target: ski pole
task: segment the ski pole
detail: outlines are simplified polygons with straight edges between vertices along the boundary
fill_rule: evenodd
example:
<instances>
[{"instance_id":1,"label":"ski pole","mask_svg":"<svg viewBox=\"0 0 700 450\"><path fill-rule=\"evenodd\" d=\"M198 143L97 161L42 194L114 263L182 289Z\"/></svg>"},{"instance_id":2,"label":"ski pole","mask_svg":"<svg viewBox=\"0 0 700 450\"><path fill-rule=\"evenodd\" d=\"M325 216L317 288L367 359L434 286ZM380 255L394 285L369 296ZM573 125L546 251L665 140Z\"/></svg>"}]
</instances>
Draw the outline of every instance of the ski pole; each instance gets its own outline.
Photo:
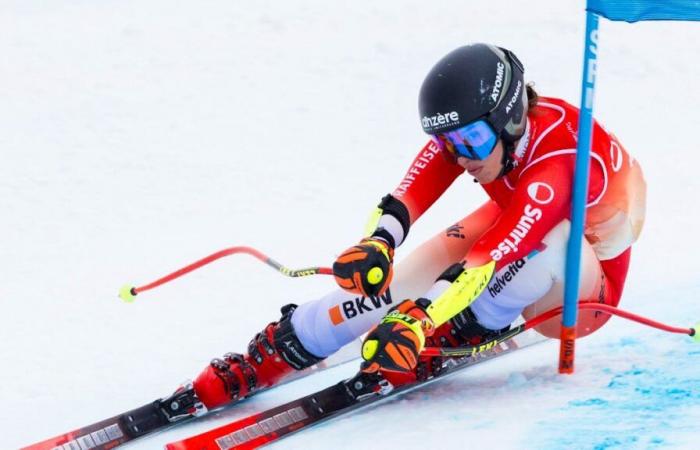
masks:
<instances>
[{"instance_id":1,"label":"ski pole","mask_svg":"<svg viewBox=\"0 0 700 450\"><path fill-rule=\"evenodd\" d=\"M438 347L426 347L421 353L422 356L432 356L455 357L472 356L490 349L560 314L564 307L557 307L533 318L520 325L515 327L495 338L475 346L468 346L448 348ZM673 327L629 312L609 305L593 303L581 303L577 306L579 310L594 310L603 312L621 317L647 326L671 333L684 334L693 337L695 342L700 342L700 322L695 327L689 328Z\"/></svg>"},{"instance_id":2,"label":"ski pole","mask_svg":"<svg viewBox=\"0 0 700 450\"><path fill-rule=\"evenodd\" d=\"M125 302L130 303L135 300L135 296L142 292L152 289L169 282L224 257L241 253L250 255L263 262L283 275L291 277L301 277L319 274L329 275L333 274L332 269L327 267L314 267L299 269L289 269L278 262L259 251L251 247L243 246L237 246L221 250L206 257L192 263L174 272L160 278L148 284L137 287L130 285L124 285L119 292L119 297Z\"/></svg>"}]
</instances>

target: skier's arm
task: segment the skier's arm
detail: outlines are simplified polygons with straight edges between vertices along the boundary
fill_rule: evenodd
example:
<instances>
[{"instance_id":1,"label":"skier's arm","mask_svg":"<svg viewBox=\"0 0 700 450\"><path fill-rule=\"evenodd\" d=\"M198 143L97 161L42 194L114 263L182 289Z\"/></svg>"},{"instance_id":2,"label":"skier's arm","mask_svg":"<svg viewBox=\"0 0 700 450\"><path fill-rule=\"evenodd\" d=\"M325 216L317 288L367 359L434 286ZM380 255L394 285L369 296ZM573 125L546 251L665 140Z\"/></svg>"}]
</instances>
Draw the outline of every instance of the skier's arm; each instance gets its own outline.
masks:
<instances>
[{"instance_id":1,"label":"skier's arm","mask_svg":"<svg viewBox=\"0 0 700 450\"><path fill-rule=\"evenodd\" d=\"M548 232L563 220L569 218L573 172L573 156L566 155L553 158L546 163L541 163L524 172L513 192L510 204L503 211L492 227L487 230L474 244L465 256L468 265L479 265L492 260L496 262L496 270L524 257L540 248L542 240ZM590 193L590 197L598 193Z\"/></svg>"},{"instance_id":2,"label":"skier's arm","mask_svg":"<svg viewBox=\"0 0 700 450\"><path fill-rule=\"evenodd\" d=\"M413 223L442 195L458 176L464 172L463 168L442 155L441 151L433 141L428 141L416 157L402 180L394 191L383 198L376 209L365 231L365 235L384 239L395 248L404 242Z\"/></svg>"},{"instance_id":3,"label":"skier's arm","mask_svg":"<svg viewBox=\"0 0 700 450\"><path fill-rule=\"evenodd\" d=\"M539 249L543 238L553 227L568 217L571 193L572 165L572 158L568 156L561 156L535 166L523 173L513 193L511 203L507 206L493 226L485 232L464 257L462 262L454 264L445 271L423 298L416 302L424 307L437 326L453 317L472 303L486 287L495 271Z\"/></svg>"},{"instance_id":4,"label":"skier's arm","mask_svg":"<svg viewBox=\"0 0 700 450\"><path fill-rule=\"evenodd\" d=\"M430 140L424 147L414 160L404 179L394 192L384 197L378 206L365 232L365 238L358 244L344 251L332 266L337 284L346 291L366 296L382 295L388 287L392 277L393 250L403 242L408 234L410 227L435 201L465 169L452 163L440 153L440 149Z\"/></svg>"}]
</instances>

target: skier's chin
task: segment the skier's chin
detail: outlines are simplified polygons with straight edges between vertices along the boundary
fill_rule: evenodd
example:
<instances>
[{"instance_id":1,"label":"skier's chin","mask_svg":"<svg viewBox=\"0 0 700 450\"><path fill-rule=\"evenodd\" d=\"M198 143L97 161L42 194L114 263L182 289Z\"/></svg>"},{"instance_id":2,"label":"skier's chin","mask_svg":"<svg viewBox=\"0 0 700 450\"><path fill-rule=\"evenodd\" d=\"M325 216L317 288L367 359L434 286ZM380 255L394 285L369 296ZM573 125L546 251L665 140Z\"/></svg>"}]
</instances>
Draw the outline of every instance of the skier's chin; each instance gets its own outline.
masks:
<instances>
[{"instance_id":1,"label":"skier's chin","mask_svg":"<svg viewBox=\"0 0 700 450\"><path fill-rule=\"evenodd\" d=\"M497 177L497 173L493 173L492 171L488 171L485 167L484 170L482 170L478 173L474 175L474 181L482 185L488 184L494 181Z\"/></svg>"}]
</instances>

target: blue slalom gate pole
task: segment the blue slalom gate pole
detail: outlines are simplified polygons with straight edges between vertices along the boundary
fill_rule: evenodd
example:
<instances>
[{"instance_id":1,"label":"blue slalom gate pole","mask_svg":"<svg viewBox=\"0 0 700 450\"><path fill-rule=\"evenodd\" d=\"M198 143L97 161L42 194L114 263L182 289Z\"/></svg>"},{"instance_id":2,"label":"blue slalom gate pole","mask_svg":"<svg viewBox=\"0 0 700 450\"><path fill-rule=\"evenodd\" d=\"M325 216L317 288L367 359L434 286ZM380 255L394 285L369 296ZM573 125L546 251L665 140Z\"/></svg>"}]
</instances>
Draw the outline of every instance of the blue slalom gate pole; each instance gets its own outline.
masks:
<instances>
[{"instance_id":1,"label":"blue slalom gate pole","mask_svg":"<svg viewBox=\"0 0 700 450\"><path fill-rule=\"evenodd\" d=\"M591 143L593 119L593 108L597 60L598 30L599 18L595 13L587 12L580 115L578 129L578 136L574 182L572 193L571 229L568 243L565 273L563 314L560 345L559 373L571 374L574 370L574 361L579 288L580 282L580 270L581 250L585 220L585 211L588 189Z\"/></svg>"},{"instance_id":2,"label":"blue slalom gate pole","mask_svg":"<svg viewBox=\"0 0 700 450\"><path fill-rule=\"evenodd\" d=\"M559 373L573 373L580 276L581 247L583 236L589 172L593 115L593 107L597 66L598 34L599 15L613 21L625 21L631 23L639 21L658 20L700 21L700 0L587 0L586 29L580 113L575 173L572 197L571 231L567 249L567 257L565 273L565 284L559 367Z\"/></svg>"}]
</instances>

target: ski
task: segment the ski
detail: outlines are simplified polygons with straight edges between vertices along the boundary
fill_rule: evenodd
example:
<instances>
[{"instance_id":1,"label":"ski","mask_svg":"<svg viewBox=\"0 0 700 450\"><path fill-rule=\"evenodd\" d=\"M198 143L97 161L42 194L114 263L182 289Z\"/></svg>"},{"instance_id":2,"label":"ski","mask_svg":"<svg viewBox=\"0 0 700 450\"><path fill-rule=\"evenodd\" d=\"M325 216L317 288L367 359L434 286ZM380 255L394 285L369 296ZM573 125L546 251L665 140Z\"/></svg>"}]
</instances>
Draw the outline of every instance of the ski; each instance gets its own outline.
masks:
<instances>
[{"instance_id":1,"label":"ski","mask_svg":"<svg viewBox=\"0 0 700 450\"><path fill-rule=\"evenodd\" d=\"M19 450L109 450L139 438L159 432L209 413L196 397L191 382L185 382L171 396L159 399L137 408L22 448ZM333 356L303 371L296 373L274 387L291 382L323 370L329 369L356 359L359 352L360 341L357 340ZM234 407L244 398L212 411ZM269 389L259 389L246 398Z\"/></svg>"},{"instance_id":2,"label":"ski","mask_svg":"<svg viewBox=\"0 0 700 450\"><path fill-rule=\"evenodd\" d=\"M247 417L198 435L165 445L167 450L248 450L255 449L312 426L370 405L390 397L417 389L471 366L547 340L533 330L498 339L486 348L474 347L474 351L467 356L445 358L438 373L427 380L395 387L381 377L362 373L327 388L260 413Z\"/></svg>"},{"instance_id":3,"label":"ski","mask_svg":"<svg viewBox=\"0 0 700 450\"><path fill-rule=\"evenodd\" d=\"M23 448L20 450L77 450L94 449L105 450L113 448L140 437L163 429L171 425L206 413L206 408L197 400L191 383L184 384L172 395L118 415Z\"/></svg>"}]
</instances>

